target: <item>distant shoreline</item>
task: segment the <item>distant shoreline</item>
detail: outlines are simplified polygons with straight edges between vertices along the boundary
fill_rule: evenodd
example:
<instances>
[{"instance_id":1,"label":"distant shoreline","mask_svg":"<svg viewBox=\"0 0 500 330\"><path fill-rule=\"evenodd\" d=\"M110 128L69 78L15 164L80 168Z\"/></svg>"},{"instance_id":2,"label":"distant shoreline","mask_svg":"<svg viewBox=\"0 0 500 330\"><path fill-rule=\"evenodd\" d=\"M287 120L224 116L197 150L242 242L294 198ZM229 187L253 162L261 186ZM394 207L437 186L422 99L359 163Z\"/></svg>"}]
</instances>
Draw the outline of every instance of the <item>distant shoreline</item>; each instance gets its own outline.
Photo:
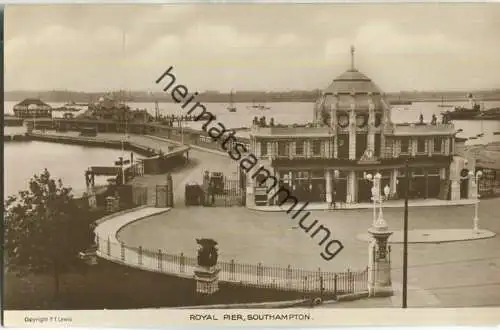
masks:
<instances>
[{"instance_id":1,"label":"distant shoreline","mask_svg":"<svg viewBox=\"0 0 500 330\"><path fill-rule=\"evenodd\" d=\"M92 93L65 91L44 91L40 92L28 91L6 91L3 99L7 102L19 102L27 98L35 98L40 99L45 102L56 103L66 103L70 102L81 103L92 103L97 102L100 97L106 94L110 95L117 100L122 100L128 103L150 103L159 102L164 103L173 102L166 93L152 93L128 91L124 92L117 91L108 93L104 92L98 93ZM259 92L247 91L236 91L233 95L233 103L254 103L258 104L267 103L293 103L297 102L306 103L312 103L316 101L322 91L314 90L312 91ZM384 93L388 102L438 102L442 103L459 102L464 102L468 101L467 96L468 92L414 92ZM210 92L200 93L197 99L199 102L210 103L228 103L230 99L229 93ZM477 101L481 102L490 101L500 101L500 90L485 90L481 91L472 91L473 98Z\"/></svg>"},{"instance_id":2,"label":"distant shoreline","mask_svg":"<svg viewBox=\"0 0 500 330\"><path fill-rule=\"evenodd\" d=\"M275 101L256 102L257 104L261 103L265 104L282 103L315 103L315 100L279 100ZM442 101L437 99L424 99L420 100L402 100L414 103L442 103ZM149 103L154 104L155 100L130 100L125 102L132 104ZM475 99L476 102L491 102L500 101L500 96L495 98L479 99ZM443 103L446 104L458 102L468 102L468 99L450 99ZM224 101L210 100L206 100L200 99L200 102L207 103L228 103ZM45 102L52 103L67 103L62 101L56 101L45 99L41 99ZM251 104L251 101L235 101L232 103L239 104ZM175 103L174 101L170 100L160 100L159 103ZM20 102L20 100L7 100L7 99L3 102ZM403 106L410 104L400 104L396 103L390 105L396 106L400 105ZM392 100L396 102L399 102L399 100ZM10 114L6 114L7 116Z\"/></svg>"}]
</instances>

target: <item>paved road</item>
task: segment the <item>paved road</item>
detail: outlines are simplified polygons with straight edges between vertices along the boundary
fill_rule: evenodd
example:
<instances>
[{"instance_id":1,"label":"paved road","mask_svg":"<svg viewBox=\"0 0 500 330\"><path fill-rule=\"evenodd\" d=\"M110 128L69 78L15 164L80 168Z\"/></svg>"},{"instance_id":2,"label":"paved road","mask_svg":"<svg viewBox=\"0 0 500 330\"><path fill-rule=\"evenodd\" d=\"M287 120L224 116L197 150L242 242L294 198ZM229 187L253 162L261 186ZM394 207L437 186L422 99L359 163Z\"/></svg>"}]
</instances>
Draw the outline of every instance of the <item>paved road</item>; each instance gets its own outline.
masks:
<instances>
[{"instance_id":1,"label":"paved road","mask_svg":"<svg viewBox=\"0 0 500 330\"><path fill-rule=\"evenodd\" d=\"M193 207L189 208L175 208L165 215L153 217L130 225L120 232L120 238L130 245L140 245L153 249L161 248L168 251L194 256L197 248L194 238L209 237L218 240L222 260L234 259L238 262L256 263L261 262L265 265L293 266L310 270L319 268L330 271L342 271L348 268L356 270L366 267L368 255L366 242L356 239L357 234L366 232L371 223L371 210L329 211L314 211L307 222L315 220L328 226L335 238L342 241L344 248L332 261L327 262L320 257L323 248L318 245L318 239L313 239L297 226L296 220L283 213L268 213L253 211L242 208L212 208ZM500 235L490 239L438 244L413 244L409 246L409 307L447 307L500 305ZM445 207L422 207L410 209L410 229L441 228L472 228L473 206L449 206ZM498 218L500 199L481 201L481 227L500 233L500 222ZM395 289L400 291L402 279L402 244L393 244L391 256L393 268L392 274ZM400 306L400 294L392 298L348 303L353 307ZM400 230L402 226L403 209L386 209L384 215L391 229Z\"/></svg>"}]
</instances>

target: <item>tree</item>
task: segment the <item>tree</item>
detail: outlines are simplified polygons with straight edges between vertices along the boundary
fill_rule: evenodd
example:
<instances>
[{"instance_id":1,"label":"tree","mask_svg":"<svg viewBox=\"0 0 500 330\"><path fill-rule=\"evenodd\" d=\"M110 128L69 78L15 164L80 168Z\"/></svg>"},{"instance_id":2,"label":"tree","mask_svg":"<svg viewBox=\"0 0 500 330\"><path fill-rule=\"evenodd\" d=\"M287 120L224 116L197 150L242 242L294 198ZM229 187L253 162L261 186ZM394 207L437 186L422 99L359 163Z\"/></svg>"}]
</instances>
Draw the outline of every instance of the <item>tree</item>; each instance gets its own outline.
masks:
<instances>
[{"instance_id":1,"label":"tree","mask_svg":"<svg viewBox=\"0 0 500 330\"><path fill-rule=\"evenodd\" d=\"M63 186L62 180L54 180L46 169L39 175L35 175L29 182L29 189L20 191L18 196L10 196L4 203L4 248L6 260L6 265L9 271L17 272L21 275L28 273L52 273L54 280L54 295L57 299L59 293L60 275L78 263L78 253L88 247L90 243L90 227L88 221L88 205L83 205L73 198L71 188Z\"/></svg>"}]
</instances>

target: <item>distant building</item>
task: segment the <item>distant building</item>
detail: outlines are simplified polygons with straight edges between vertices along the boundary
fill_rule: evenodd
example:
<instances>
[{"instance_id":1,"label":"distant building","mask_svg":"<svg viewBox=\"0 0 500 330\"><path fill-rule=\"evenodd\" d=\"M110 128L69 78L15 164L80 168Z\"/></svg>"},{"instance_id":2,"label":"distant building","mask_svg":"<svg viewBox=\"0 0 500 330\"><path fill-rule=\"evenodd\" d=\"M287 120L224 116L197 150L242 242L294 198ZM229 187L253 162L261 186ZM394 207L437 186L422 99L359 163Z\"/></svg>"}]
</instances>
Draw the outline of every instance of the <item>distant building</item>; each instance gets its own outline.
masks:
<instances>
[{"instance_id":1,"label":"distant building","mask_svg":"<svg viewBox=\"0 0 500 330\"><path fill-rule=\"evenodd\" d=\"M339 76L321 93L314 107L314 122L307 126L269 126L255 121L250 134L250 150L258 158L261 165L270 170L279 181L279 186L273 186L273 182L262 173L254 178L250 174L247 179L247 205L270 205L282 202L287 194L277 192L281 185L300 201L325 203L340 202L349 203L370 202L372 183L366 179L366 174L381 174L381 189L387 185L390 189L390 199L403 199L406 186L404 167L406 158L411 158L410 198L433 198L450 199L471 198L470 177L461 177L462 170L468 165L464 158L455 155L455 129L453 124L425 123L421 121L416 123L396 124L391 121L391 110L382 92L369 78L354 67L354 50L352 50L352 67Z\"/></svg>"},{"instance_id":2,"label":"distant building","mask_svg":"<svg viewBox=\"0 0 500 330\"><path fill-rule=\"evenodd\" d=\"M13 110L16 117L23 118L52 118L52 110L51 106L38 99L28 98L19 103L14 106Z\"/></svg>"},{"instance_id":3,"label":"distant building","mask_svg":"<svg viewBox=\"0 0 500 330\"><path fill-rule=\"evenodd\" d=\"M100 97L97 103L89 105L90 114L93 118L101 120L111 120L123 126L120 130L126 129L127 123L138 122L146 123L152 120L153 117L145 110L133 110L125 104L119 102L108 96Z\"/></svg>"}]
</instances>

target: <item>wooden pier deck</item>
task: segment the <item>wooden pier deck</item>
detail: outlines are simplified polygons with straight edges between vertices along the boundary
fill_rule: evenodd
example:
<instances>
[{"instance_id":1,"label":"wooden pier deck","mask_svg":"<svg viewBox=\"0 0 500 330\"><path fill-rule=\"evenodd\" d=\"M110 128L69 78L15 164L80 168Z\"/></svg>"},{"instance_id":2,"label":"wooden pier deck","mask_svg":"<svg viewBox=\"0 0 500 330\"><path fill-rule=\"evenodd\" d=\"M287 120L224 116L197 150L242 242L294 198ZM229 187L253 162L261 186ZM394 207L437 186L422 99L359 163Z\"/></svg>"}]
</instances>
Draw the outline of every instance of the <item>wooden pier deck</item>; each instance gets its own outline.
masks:
<instances>
[{"instance_id":1,"label":"wooden pier deck","mask_svg":"<svg viewBox=\"0 0 500 330\"><path fill-rule=\"evenodd\" d=\"M17 133L19 134L12 134L4 135L4 143L7 142L16 142L31 141L31 137L25 134Z\"/></svg>"}]
</instances>

